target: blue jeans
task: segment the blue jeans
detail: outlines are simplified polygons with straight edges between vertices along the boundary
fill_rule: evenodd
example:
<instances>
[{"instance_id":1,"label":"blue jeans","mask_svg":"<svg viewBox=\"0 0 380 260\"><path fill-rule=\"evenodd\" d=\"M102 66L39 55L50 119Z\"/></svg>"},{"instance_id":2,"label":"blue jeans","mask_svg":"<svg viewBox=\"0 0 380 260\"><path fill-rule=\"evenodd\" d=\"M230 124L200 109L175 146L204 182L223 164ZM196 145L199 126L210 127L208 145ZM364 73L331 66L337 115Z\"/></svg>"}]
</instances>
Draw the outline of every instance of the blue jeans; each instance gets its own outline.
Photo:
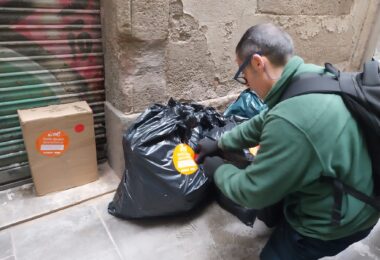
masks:
<instances>
[{"instance_id":1,"label":"blue jeans","mask_svg":"<svg viewBox=\"0 0 380 260\"><path fill-rule=\"evenodd\" d=\"M290 226L286 221L284 221L276 227L269 240L260 254L260 259L265 260L296 260L301 259L312 260L327 256L333 256L342 251L353 243L363 239L369 234L372 228L361 231L347 237L335 240L325 241L304 236L298 233L293 229Z\"/></svg>"}]
</instances>

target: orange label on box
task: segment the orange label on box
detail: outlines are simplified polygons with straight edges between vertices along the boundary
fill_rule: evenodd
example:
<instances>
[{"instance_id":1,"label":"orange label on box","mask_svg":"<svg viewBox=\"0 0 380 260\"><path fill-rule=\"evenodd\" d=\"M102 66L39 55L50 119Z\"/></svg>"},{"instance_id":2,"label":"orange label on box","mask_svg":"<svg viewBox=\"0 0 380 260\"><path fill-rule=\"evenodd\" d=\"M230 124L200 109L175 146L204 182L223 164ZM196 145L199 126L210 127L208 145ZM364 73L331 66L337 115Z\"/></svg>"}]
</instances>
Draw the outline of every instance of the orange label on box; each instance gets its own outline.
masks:
<instances>
[{"instance_id":1,"label":"orange label on box","mask_svg":"<svg viewBox=\"0 0 380 260\"><path fill-rule=\"evenodd\" d=\"M185 144L178 144L174 150L173 155L173 163L175 167L176 170L180 173L186 175L190 175L194 173L198 170L198 166L194 160L194 153L193 149L189 146Z\"/></svg>"},{"instance_id":2,"label":"orange label on box","mask_svg":"<svg viewBox=\"0 0 380 260\"><path fill-rule=\"evenodd\" d=\"M42 155L52 157L56 157L62 155L68 148L69 142L69 138L67 134L63 131L54 129L56 130L52 130L46 131L40 135L36 142L36 148Z\"/></svg>"}]
</instances>

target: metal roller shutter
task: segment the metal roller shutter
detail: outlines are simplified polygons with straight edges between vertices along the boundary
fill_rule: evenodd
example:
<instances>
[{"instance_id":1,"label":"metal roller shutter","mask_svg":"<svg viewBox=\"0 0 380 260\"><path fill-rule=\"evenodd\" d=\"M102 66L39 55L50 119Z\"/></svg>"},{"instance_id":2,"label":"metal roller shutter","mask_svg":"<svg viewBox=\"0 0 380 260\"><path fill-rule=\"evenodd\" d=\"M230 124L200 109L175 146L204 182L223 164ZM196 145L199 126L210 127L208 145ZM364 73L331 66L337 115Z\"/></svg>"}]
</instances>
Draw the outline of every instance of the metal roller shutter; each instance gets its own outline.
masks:
<instances>
[{"instance_id":1,"label":"metal roller shutter","mask_svg":"<svg viewBox=\"0 0 380 260\"><path fill-rule=\"evenodd\" d=\"M94 112L98 159L102 161L105 157L104 99L105 100L102 47L99 0L0 0L0 190L11 183L30 178L30 173L16 109L20 109L85 100L89 103Z\"/></svg>"}]
</instances>

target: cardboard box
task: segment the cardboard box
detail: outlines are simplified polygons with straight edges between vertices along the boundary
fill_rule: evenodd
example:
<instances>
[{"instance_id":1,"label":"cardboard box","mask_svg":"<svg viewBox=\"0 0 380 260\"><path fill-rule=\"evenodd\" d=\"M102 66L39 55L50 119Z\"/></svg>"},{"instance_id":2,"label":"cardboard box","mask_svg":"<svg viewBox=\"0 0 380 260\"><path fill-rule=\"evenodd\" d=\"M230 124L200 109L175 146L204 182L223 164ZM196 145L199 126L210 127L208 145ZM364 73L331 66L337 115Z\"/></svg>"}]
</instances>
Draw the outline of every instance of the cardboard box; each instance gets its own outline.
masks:
<instances>
[{"instance_id":1,"label":"cardboard box","mask_svg":"<svg viewBox=\"0 0 380 260\"><path fill-rule=\"evenodd\" d=\"M30 167L37 194L42 195L52 192L62 190L81 185L94 181L98 179L95 138L92 110L86 102L75 102L75 103L56 105L25 110L18 110L22 130Z\"/></svg>"}]
</instances>

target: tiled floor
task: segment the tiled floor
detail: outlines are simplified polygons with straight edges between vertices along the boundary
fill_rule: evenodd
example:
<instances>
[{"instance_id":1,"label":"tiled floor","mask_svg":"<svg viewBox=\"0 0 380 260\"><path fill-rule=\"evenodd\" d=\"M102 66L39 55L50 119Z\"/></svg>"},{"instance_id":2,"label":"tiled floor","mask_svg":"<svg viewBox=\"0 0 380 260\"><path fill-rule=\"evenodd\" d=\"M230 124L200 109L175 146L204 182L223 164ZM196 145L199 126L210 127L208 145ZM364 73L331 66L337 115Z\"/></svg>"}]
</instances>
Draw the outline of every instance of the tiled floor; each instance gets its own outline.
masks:
<instances>
[{"instance_id":1,"label":"tiled floor","mask_svg":"<svg viewBox=\"0 0 380 260\"><path fill-rule=\"evenodd\" d=\"M243 225L235 218L215 204L209 205L198 213L185 217L163 220L128 221L117 219L107 213L107 205L112 199L113 193L40 218L0 231L0 260L8 259L23 260L61 260L90 259L112 260L131 259L136 260L155 259L170 260L195 259L204 260L223 259L227 260L242 259L258 259L258 255L268 236L268 230L259 225L255 225L253 229ZM355 244L346 251L335 257L325 259L351 260L380 259L380 224L377 228L367 239Z\"/></svg>"},{"instance_id":2,"label":"tiled floor","mask_svg":"<svg viewBox=\"0 0 380 260\"><path fill-rule=\"evenodd\" d=\"M4 230L6 231L0 232L0 259L2 259L12 255L13 253L12 242L11 235L9 230Z\"/></svg>"},{"instance_id":3,"label":"tiled floor","mask_svg":"<svg viewBox=\"0 0 380 260\"><path fill-rule=\"evenodd\" d=\"M120 220L112 216L107 213L102 201L97 206L100 216L104 221L106 226L112 236L124 259L252 259L252 256L257 255L264 243L266 237L260 238L259 233L260 225L252 229L245 226L229 214L224 211L215 204L210 205L198 214L183 218L154 221L150 220L133 222Z\"/></svg>"},{"instance_id":4,"label":"tiled floor","mask_svg":"<svg viewBox=\"0 0 380 260\"><path fill-rule=\"evenodd\" d=\"M32 184L28 184L4 191L0 191L0 230L6 227L47 214L86 200L114 191L120 181L107 163L99 165L99 179L91 183L70 189L45 195L46 196L36 196Z\"/></svg>"},{"instance_id":5,"label":"tiled floor","mask_svg":"<svg viewBox=\"0 0 380 260\"><path fill-rule=\"evenodd\" d=\"M108 203L113 199L113 193L102 195L115 189L119 181L105 163L100 169L102 174L99 182L69 190L41 197L34 197L32 188L25 189L21 188L0 193L0 260L73 260L77 259L102 260L150 260L186 260L190 259L205 260L229 260L258 259L258 255L265 243L270 232L264 226L261 222L256 222L253 228L246 227L241 222L214 203L187 217L156 220L132 221L127 221L116 218L108 214L107 209ZM353 245L345 251L335 257L324 259L349 260L380 259L380 222L368 238ZM5 224L12 223L10 227Z\"/></svg>"},{"instance_id":6,"label":"tiled floor","mask_svg":"<svg viewBox=\"0 0 380 260\"><path fill-rule=\"evenodd\" d=\"M34 260L47 259L59 260L64 259L110 259L229 259L255 259L266 240L265 236L260 237L260 231L246 227L233 217L214 204L210 205L199 213L188 217L168 220L150 221L126 221L115 218L107 213L107 205L112 199L112 195L107 195L102 197L14 227L0 231L0 259Z\"/></svg>"}]
</instances>

